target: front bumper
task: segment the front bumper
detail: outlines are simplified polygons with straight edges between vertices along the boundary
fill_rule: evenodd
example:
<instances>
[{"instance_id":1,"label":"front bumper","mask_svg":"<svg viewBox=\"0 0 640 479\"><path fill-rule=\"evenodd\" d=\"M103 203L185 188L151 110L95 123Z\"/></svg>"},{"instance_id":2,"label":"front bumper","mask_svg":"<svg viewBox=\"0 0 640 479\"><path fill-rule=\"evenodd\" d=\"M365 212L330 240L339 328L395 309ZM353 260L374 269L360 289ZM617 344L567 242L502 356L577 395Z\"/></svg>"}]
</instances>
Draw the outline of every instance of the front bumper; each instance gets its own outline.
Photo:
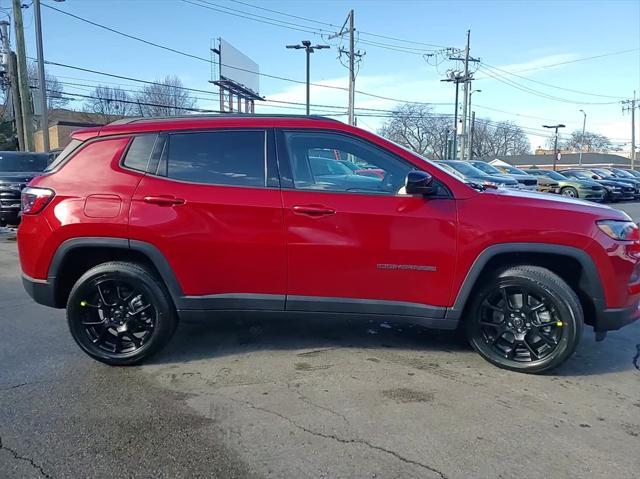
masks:
<instances>
[{"instance_id":1,"label":"front bumper","mask_svg":"<svg viewBox=\"0 0 640 479\"><path fill-rule=\"evenodd\" d=\"M23 273L22 276L22 280L24 288L31 298L38 303L47 306L56 308L58 307L55 300L54 288L50 282L46 280L35 279L28 276Z\"/></svg>"},{"instance_id":2,"label":"front bumper","mask_svg":"<svg viewBox=\"0 0 640 479\"><path fill-rule=\"evenodd\" d=\"M20 208L2 208L0 211L0 223L12 225L18 225L20 220L19 218Z\"/></svg>"}]
</instances>

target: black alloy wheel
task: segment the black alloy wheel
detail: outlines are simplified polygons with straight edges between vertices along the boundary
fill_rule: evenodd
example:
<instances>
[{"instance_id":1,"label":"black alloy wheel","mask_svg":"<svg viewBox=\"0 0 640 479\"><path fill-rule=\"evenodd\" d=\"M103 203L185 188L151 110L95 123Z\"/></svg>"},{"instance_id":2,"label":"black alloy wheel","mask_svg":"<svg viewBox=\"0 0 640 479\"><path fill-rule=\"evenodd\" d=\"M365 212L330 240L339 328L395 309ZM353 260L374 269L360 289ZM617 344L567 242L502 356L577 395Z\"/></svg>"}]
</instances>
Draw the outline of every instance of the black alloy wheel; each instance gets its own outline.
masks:
<instances>
[{"instance_id":1,"label":"black alloy wheel","mask_svg":"<svg viewBox=\"0 0 640 479\"><path fill-rule=\"evenodd\" d=\"M573 352L579 341L582 329L582 308L574 291L558 276L546 269L533 266L511 267L498 275L480 290L468 312L467 333L472 346L486 359L499 367L524 372L541 372L549 370L564 362Z\"/></svg>"},{"instance_id":2,"label":"black alloy wheel","mask_svg":"<svg viewBox=\"0 0 640 479\"><path fill-rule=\"evenodd\" d=\"M177 322L176 314L166 289L147 269L136 264L112 262L103 264L91 269L78 280L71 292L67 306L68 323L73 337L82 349L93 358L108 364L119 365L134 364L148 357L162 347L169 340L175 329Z\"/></svg>"}]
</instances>

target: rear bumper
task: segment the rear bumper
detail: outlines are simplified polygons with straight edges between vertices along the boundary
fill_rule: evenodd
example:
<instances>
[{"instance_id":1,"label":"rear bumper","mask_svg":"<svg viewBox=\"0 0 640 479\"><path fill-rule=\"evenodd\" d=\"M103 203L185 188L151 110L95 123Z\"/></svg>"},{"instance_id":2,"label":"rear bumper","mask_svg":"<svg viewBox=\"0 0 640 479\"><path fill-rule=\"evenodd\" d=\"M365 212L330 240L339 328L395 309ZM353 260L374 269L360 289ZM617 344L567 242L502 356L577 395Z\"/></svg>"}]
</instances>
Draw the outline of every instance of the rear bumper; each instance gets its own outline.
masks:
<instances>
[{"instance_id":1,"label":"rear bumper","mask_svg":"<svg viewBox=\"0 0 640 479\"><path fill-rule=\"evenodd\" d=\"M635 305L624 308L614 308L602 310L598 315L594 329L596 332L600 332L617 330L640 319L640 305L636 303Z\"/></svg>"},{"instance_id":2,"label":"rear bumper","mask_svg":"<svg viewBox=\"0 0 640 479\"><path fill-rule=\"evenodd\" d=\"M23 273L22 278L23 285L26 291L33 300L40 304L51 307L57 307L55 300L54 289L50 281L31 278Z\"/></svg>"}]
</instances>

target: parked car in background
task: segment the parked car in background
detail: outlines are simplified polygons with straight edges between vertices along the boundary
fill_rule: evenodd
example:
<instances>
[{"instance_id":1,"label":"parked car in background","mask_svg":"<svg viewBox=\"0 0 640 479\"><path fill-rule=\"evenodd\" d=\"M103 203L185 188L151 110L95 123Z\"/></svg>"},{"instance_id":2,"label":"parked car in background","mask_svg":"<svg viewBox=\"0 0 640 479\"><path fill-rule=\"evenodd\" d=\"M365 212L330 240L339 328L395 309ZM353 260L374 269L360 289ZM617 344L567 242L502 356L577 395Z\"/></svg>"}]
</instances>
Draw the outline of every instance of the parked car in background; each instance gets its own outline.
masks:
<instances>
[{"instance_id":1,"label":"parked car in background","mask_svg":"<svg viewBox=\"0 0 640 479\"><path fill-rule=\"evenodd\" d=\"M470 181L480 184L486 184L499 187L512 188L518 189L520 185L517 180L504 175L499 176L489 175L471 165L470 163L458 160L443 160L437 162L437 163L455 171Z\"/></svg>"},{"instance_id":2,"label":"parked car in background","mask_svg":"<svg viewBox=\"0 0 640 479\"><path fill-rule=\"evenodd\" d=\"M19 222L19 215L21 203L21 192L31 180L33 178L45 170L49 161L49 155L45 153L38 153L7 151L0 151L0 226L11 225L17 225Z\"/></svg>"},{"instance_id":3,"label":"parked car in background","mask_svg":"<svg viewBox=\"0 0 640 479\"><path fill-rule=\"evenodd\" d=\"M316 188L321 189L329 189L338 186L344 187L348 191L364 190L373 191L380 189L382 183L382 179L378 177L373 178L358 174L345 165L343 161L333 160L320 157L309 157L311 171L315 182Z\"/></svg>"},{"instance_id":4,"label":"parked car in background","mask_svg":"<svg viewBox=\"0 0 640 479\"><path fill-rule=\"evenodd\" d=\"M629 169L626 169L621 171L624 171L636 178L639 178L640 180L640 171Z\"/></svg>"},{"instance_id":5,"label":"parked car in background","mask_svg":"<svg viewBox=\"0 0 640 479\"><path fill-rule=\"evenodd\" d=\"M634 187L614 180L606 179L592 173L592 172L579 169L568 169L566 170L561 170L560 173L569 178L596 182L605 188L606 193L604 201L609 202L614 202L624 200L634 200L636 191Z\"/></svg>"},{"instance_id":6,"label":"parked car in background","mask_svg":"<svg viewBox=\"0 0 640 479\"><path fill-rule=\"evenodd\" d=\"M581 180L569 178L556 171L540 169L527 169L526 172L540 179L545 178L555 181L558 185L559 193L565 196L595 201L603 201L606 195L606 191L603 186L592 180Z\"/></svg>"},{"instance_id":7,"label":"parked car in background","mask_svg":"<svg viewBox=\"0 0 640 479\"><path fill-rule=\"evenodd\" d=\"M604 179L612 180L635 187L635 193L634 195L636 199L640 198L640 180L633 178L621 177L616 175L610 171L604 168L591 168L585 170Z\"/></svg>"},{"instance_id":8,"label":"parked car in background","mask_svg":"<svg viewBox=\"0 0 640 479\"><path fill-rule=\"evenodd\" d=\"M617 178L621 178L632 179L640 181L640 173L635 171L618 168L611 167L609 168L604 168L605 170L610 172Z\"/></svg>"},{"instance_id":9,"label":"parked car in background","mask_svg":"<svg viewBox=\"0 0 640 479\"><path fill-rule=\"evenodd\" d=\"M538 182L537 178L524 172L524 171L512 166L504 165L490 165L496 167L497 169L510 176L517 180L520 184L522 189L525 189L531 191L538 191Z\"/></svg>"}]
</instances>

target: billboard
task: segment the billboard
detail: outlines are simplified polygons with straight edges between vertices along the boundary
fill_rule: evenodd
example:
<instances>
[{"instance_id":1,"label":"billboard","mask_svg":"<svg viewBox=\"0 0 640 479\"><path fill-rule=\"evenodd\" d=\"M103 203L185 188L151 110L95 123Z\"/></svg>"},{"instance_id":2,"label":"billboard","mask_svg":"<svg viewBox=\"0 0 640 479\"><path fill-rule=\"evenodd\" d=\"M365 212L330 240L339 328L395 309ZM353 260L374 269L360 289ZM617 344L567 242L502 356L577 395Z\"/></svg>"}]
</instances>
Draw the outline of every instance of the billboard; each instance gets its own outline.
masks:
<instances>
[{"instance_id":1,"label":"billboard","mask_svg":"<svg viewBox=\"0 0 640 479\"><path fill-rule=\"evenodd\" d=\"M220 68L220 80L233 83L259 96L259 65L245 55L224 39L220 38L219 48Z\"/></svg>"}]
</instances>

